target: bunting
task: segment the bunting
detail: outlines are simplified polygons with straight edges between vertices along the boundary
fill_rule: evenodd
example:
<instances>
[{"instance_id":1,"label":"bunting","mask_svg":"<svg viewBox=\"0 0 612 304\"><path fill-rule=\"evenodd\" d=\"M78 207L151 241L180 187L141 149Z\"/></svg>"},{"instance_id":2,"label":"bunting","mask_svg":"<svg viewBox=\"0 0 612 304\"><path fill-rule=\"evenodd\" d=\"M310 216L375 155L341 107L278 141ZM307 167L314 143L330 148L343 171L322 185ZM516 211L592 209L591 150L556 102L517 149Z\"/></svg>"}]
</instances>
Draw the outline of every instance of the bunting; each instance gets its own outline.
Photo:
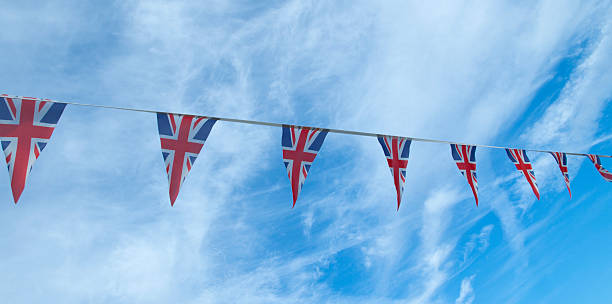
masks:
<instances>
[{"instance_id":1,"label":"bunting","mask_svg":"<svg viewBox=\"0 0 612 304\"><path fill-rule=\"evenodd\" d=\"M165 113L157 113L158 131L159 131L162 153L169 182L169 194L172 207L173 206L182 185L188 173L191 169L206 140L209 135L216 120L210 118L187 115L181 115Z\"/></svg>"},{"instance_id":2,"label":"bunting","mask_svg":"<svg viewBox=\"0 0 612 304\"><path fill-rule=\"evenodd\" d=\"M193 166L215 123L220 120L246 124L282 127L281 143L283 154L283 160L290 182L294 207L310 169L326 137L329 132L361 136L376 137L381 145L394 181L398 211L400 207L406 179L406 173L412 140L417 141L450 144L452 156L460 172L466 179L472 191L477 206L479 205L478 184L476 170L476 150L478 146L496 149L505 149L509 158L526 179L539 201L540 195L532 164L528 158L527 151L550 153L555 158L571 199L572 195L566 155L582 155L588 157L602 177L607 181L612 182L612 174L602 166L600 157L612 157L608 155L602 155L507 148L498 146L456 144L448 141L422 138L412 138L384 135L358 131L291 126L278 123L217 117L213 118L186 114L175 114L139 109L56 101L26 97L20 97L0 94L0 144L5 154L14 201L18 202L34 163L48 143L59 120L67 104L128 111L156 113L162 153L168 178L170 203L173 207L187 175Z\"/></svg>"},{"instance_id":3,"label":"bunting","mask_svg":"<svg viewBox=\"0 0 612 304\"><path fill-rule=\"evenodd\" d=\"M466 177L467 181L470 186L476 202L476 206L478 206L478 187L476 171L476 146L467 145L451 144L451 151L453 159L455 160L456 164L462 175Z\"/></svg>"},{"instance_id":4,"label":"bunting","mask_svg":"<svg viewBox=\"0 0 612 304\"><path fill-rule=\"evenodd\" d=\"M514 164L517 170L522 172L525 177L529 183L532 189L538 200L540 199L540 195L532 165L527 155L525 150L519 149L512 149L506 148L507 155Z\"/></svg>"},{"instance_id":5,"label":"bunting","mask_svg":"<svg viewBox=\"0 0 612 304\"><path fill-rule=\"evenodd\" d=\"M393 178L396 190L397 202L397 211L399 209L406 179L406 171L410 150L411 140L407 138L392 136L378 136L378 140L382 148L384 153Z\"/></svg>"},{"instance_id":6,"label":"bunting","mask_svg":"<svg viewBox=\"0 0 612 304\"><path fill-rule=\"evenodd\" d=\"M612 174L601 165L601 161L599 155L589 154L587 156L591 161L593 163L597 170L604 179L609 182L612 182Z\"/></svg>"},{"instance_id":7,"label":"bunting","mask_svg":"<svg viewBox=\"0 0 612 304\"><path fill-rule=\"evenodd\" d=\"M48 143L53 132L62 114L66 104L23 98L0 97L0 140L7 164L11 183L11 187L15 204L17 203L24 189L26 181L34 163Z\"/></svg>"},{"instance_id":8,"label":"bunting","mask_svg":"<svg viewBox=\"0 0 612 304\"><path fill-rule=\"evenodd\" d=\"M572 195L571 193L569 176L567 162L567 157L566 153L560 152L550 152L550 153L555 159L563 176L565 183L569 193L570 198L570 200Z\"/></svg>"},{"instance_id":9,"label":"bunting","mask_svg":"<svg viewBox=\"0 0 612 304\"><path fill-rule=\"evenodd\" d=\"M290 180L293 197L293 208L295 205L296 201L310 169L323 143L328 131L314 128L291 126L283 126L282 131L282 138L281 142L283 153L283 162L288 172L288 176Z\"/></svg>"}]
</instances>

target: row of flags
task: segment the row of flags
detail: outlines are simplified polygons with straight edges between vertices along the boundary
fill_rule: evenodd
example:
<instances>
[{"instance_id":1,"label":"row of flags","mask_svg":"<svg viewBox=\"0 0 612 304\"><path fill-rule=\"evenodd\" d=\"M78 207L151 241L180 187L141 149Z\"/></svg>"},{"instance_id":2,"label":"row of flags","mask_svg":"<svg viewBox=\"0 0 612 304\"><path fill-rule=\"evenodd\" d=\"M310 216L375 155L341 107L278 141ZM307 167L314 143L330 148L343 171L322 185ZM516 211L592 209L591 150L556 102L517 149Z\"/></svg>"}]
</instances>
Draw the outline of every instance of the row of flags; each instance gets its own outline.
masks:
<instances>
[{"instance_id":1,"label":"row of flags","mask_svg":"<svg viewBox=\"0 0 612 304\"><path fill-rule=\"evenodd\" d=\"M13 98L0 94L0 141L8 168L14 200L17 203L23 191L34 162L46 146L66 106L65 103L29 98ZM165 113L157 113L157 119L163 160L169 183L169 193L171 205L175 203L181 187L206 141L217 119L197 116ZM329 131L324 129L283 125L281 142L284 164L287 170L293 196L294 206L311 167ZM406 179L406 171L410 152L411 138L379 135L378 141L382 148L392 175L396 192L397 208L399 209ZM472 145L451 144L451 154L460 172L466 178L478 206L478 185L476 171L476 146ZM507 155L529 184L537 199L541 198L531 162L525 150L505 148ZM568 172L566 152L550 152L557 162L571 198L570 180ZM612 173L603 168L599 155L587 154L588 157L602 177L607 181L612 182Z\"/></svg>"}]
</instances>

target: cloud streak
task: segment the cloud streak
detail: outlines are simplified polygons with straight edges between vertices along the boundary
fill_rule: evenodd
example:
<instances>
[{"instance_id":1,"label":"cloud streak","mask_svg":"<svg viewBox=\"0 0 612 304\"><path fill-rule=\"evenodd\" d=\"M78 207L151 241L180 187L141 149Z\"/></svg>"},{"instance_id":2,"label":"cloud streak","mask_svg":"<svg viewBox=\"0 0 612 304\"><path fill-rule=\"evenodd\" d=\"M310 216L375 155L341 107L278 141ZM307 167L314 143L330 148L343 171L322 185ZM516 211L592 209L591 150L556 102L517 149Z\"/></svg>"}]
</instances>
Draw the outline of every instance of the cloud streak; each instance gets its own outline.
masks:
<instances>
[{"instance_id":1,"label":"cloud streak","mask_svg":"<svg viewBox=\"0 0 612 304\"><path fill-rule=\"evenodd\" d=\"M165 303L170 301L190 303L223 302L282 303L321 302L358 303L475 301L473 278L462 274L480 255L508 246L520 257L529 247L524 244L540 226L524 222L532 203L512 203L523 181L483 174L483 201L476 209L467 186L453 164L448 146L414 143L402 207L395 212L393 184L378 144L372 139L329 134L294 209L290 208L290 192L281 159L279 130L218 122L182 189L174 209L169 207L166 179L153 115L69 107L33 174L19 207L4 206L0 219L8 228L0 237L5 288L1 289L8 302L36 302L53 297L69 302ZM9 34L0 61L12 72L0 77L9 93L87 102L267 120L482 143L515 140L531 145L571 148L566 138L583 138L586 147L597 137L597 126L611 93L603 83L609 82L609 29L601 26L600 6L548 1L522 6L512 3L456 3L366 2L344 3L289 1L264 4L217 1L203 5L186 2L127 1L107 7L46 4L46 18L30 18L32 25L11 17L0 21ZM513 137L506 134L527 116L538 88L554 76L558 62L586 38L593 43L557 100L527 125L525 135ZM549 162L536 158L536 172L545 189L558 180ZM497 157L485 150L479 150L479 172L495 172ZM38 9L14 4L0 15L38 16ZM508 245L498 248L493 240L499 224ZM456 277L462 278L459 298L451 288ZM17 50L24 41L34 42L22 55ZM480 224L482 219L492 214L499 222ZM87 17L111 9L113 16ZM478 273L479 281L486 281L486 274ZM0 175L0 183L8 185L7 178Z\"/></svg>"}]
</instances>

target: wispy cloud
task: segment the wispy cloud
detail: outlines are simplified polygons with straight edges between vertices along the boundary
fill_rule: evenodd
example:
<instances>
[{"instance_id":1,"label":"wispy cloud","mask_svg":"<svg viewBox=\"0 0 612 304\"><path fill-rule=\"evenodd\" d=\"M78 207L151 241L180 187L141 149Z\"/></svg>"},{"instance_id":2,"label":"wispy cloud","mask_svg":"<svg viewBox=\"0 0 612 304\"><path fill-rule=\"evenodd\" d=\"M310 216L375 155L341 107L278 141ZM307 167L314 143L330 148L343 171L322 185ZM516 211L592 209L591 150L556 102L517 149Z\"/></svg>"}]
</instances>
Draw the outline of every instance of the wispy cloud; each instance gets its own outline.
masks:
<instances>
[{"instance_id":1,"label":"wispy cloud","mask_svg":"<svg viewBox=\"0 0 612 304\"><path fill-rule=\"evenodd\" d=\"M463 178L452 163L448 146L413 143L405 196L399 212L395 212L392 179L375 139L330 135L312 169L295 209L291 209L286 174L280 160L279 130L218 122L188 178L174 208L170 208L154 116L69 107L33 174L19 206L5 206L0 218L10 229L1 238L6 300L13 302L37 302L52 297L72 302L243 302L276 303L299 302L448 302L455 298L441 292L475 252L486 253L495 225L475 226L490 211L498 217L510 248L525 255L525 242L537 228L521 218L531 205L512 204L510 196L525 194L521 179L503 178L494 186L483 186L482 193L496 193L476 208ZM0 57L6 72L0 77L9 93L99 103L317 125L484 143L497 142L525 113L537 89L553 76L557 62L585 38L592 39L587 55L556 102L518 138L526 144L571 148L570 144L588 145L595 140L601 112L609 97L609 29L600 30L600 5L553 1L534 3L438 3L286 1L268 4L215 1L202 5L188 2L128 1L101 7L70 3L44 5L45 14L38 8L14 3L0 13L7 40ZM557 172L545 173L551 162L536 159L536 175L546 186L559 181ZM463 278L458 303L471 303L474 299L473 276ZM479 170L490 170L494 157L479 150ZM7 177L0 174L0 184L8 185ZM105 11L113 12L98 18L91 17ZM563 138L582 138L580 144Z\"/></svg>"},{"instance_id":2,"label":"wispy cloud","mask_svg":"<svg viewBox=\"0 0 612 304\"><path fill-rule=\"evenodd\" d=\"M461 282L461 284L460 293L458 297L455 301L456 304L472 304L475 298L474 290L472 286L472 282L475 276L476 275L472 275L472 276L464 278Z\"/></svg>"}]
</instances>

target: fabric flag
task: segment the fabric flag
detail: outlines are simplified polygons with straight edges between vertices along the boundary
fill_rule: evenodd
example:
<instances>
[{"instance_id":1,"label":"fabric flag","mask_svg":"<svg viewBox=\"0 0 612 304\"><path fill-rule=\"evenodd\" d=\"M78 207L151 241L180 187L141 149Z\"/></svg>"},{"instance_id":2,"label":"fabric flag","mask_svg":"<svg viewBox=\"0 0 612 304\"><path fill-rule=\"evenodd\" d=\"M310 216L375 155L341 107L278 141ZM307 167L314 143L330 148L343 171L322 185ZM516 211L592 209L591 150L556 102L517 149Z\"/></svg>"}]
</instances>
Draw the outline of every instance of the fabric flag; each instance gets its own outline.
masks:
<instances>
[{"instance_id":1,"label":"fabric flag","mask_svg":"<svg viewBox=\"0 0 612 304\"><path fill-rule=\"evenodd\" d=\"M458 168L460 170L461 174L465 176L470 186L474 196L477 207L478 205L478 187L476 171L476 146L467 145L451 144L451 148L452 156L455 161Z\"/></svg>"},{"instance_id":2,"label":"fabric flag","mask_svg":"<svg viewBox=\"0 0 612 304\"><path fill-rule=\"evenodd\" d=\"M327 130L305 127L287 126L283 126L282 138L283 160L285 166L288 172L288 176L290 180L293 197L293 208L297 200L299 194L314 160L321 147L328 132Z\"/></svg>"},{"instance_id":3,"label":"fabric flag","mask_svg":"<svg viewBox=\"0 0 612 304\"><path fill-rule=\"evenodd\" d=\"M565 183L569 193L571 199L570 179L569 178L566 153L560 152L550 152L551 154L555 159L564 178Z\"/></svg>"},{"instance_id":4,"label":"fabric flag","mask_svg":"<svg viewBox=\"0 0 612 304\"><path fill-rule=\"evenodd\" d=\"M394 184L396 189L397 201L397 211L399 209L406 179L406 169L408 162L411 140L406 138L391 136L378 136L378 140L387 159L387 162L394 180Z\"/></svg>"},{"instance_id":5,"label":"fabric flag","mask_svg":"<svg viewBox=\"0 0 612 304\"><path fill-rule=\"evenodd\" d=\"M0 99L0 141L6 158L14 201L17 203L24 189L27 178L31 171L33 164L47 144L67 104L48 101L42 101L25 98L10 98L3 95Z\"/></svg>"},{"instance_id":6,"label":"fabric flag","mask_svg":"<svg viewBox=\"0 0 612 304\"><path fill-rule=\"evenodd\" d=\"M592 161L595 166L597 170L604 179L609 182L612 182L612 175L609 171L602 167L600 157L597 155L591 154L587 154L588 158Z\"/></svg>"},{"instance_id":7,"label":"fabric flag","mask_svg":"<svg viewBox=\"0 0 612 304\"><path fill-rule=\"evenodd\" d=\"M527 155L525 150L519 149L510 149L506 148L507 155L514 164L517 170L522 172L525 177L529 183L532 189L538 200L540 199L540 195L532 165Z\"/></svg>"},{"instance_id":8,"label":"fabric flag","mask_svg":"<svg viewBox=\"0 0 612 304\"><path fill-rule=\"evenodd\" d=\"M211 131L216 119L186 115L180 115L165 113L157 113L158 128L160 137L162 153L169 182L169 193L172 207L177 197L181 186L192 167L199 153Z\"/></svg>"}]
</instances>

